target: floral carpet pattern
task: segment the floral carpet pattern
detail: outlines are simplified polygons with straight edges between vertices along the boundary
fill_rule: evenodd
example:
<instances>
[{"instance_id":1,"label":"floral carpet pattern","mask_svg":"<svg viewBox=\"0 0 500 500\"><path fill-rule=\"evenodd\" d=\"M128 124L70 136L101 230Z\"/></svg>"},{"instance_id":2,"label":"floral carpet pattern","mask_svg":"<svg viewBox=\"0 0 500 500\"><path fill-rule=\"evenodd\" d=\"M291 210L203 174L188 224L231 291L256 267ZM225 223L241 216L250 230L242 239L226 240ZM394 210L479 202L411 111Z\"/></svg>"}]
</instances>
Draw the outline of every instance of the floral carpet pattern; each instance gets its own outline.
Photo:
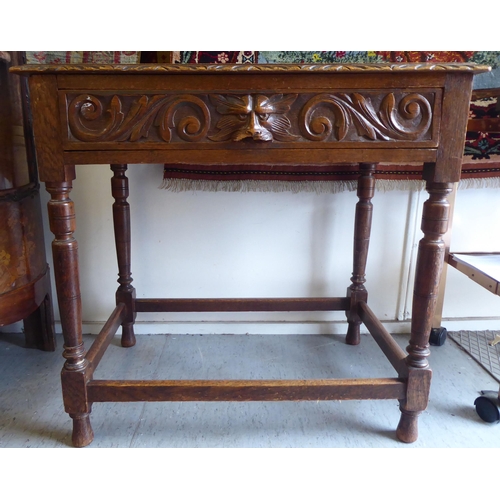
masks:
<instances>
[{"instance_id":1,"label":"floral carpet pattern","mask_svg":"<svg viewBox=\"0 0 500 500\"><path fill-rule=\"evenodd\" d=\"M26 63L31 64L65 64L88 63L120 63L127 64L143 62L176 63L250 64L281 63L337 64L352 63L373 63L392 62L396 63L413 62L468 62L491 65L494 69L500 67L500 51L177 51L169 52L111 51L32 51L26 53Z\"/></svg>"},{"instance_id":2,"label":"floral carpet pattern","mask_svg":"<svg viewBox=\"0 0 500 500\"><path fill-rule=\"evenodd\" d=\"M318 51L314 52L284 51L261 51L258 55L258 63L316 63L320 64L341 63L373 63L392 62L396 63L413 62L469 62L490 65L497 68L500 64L500 52L488 51L479 52L475 51Z\"/></svg>"}]
</instances>

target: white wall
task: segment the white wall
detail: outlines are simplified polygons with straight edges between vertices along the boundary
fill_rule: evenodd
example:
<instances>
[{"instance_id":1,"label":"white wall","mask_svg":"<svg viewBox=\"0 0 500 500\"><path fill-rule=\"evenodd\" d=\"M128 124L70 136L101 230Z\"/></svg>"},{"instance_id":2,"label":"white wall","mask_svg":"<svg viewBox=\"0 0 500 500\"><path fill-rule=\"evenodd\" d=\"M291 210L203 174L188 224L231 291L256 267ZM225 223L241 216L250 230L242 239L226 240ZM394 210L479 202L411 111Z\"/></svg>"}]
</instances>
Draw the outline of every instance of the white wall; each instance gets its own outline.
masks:
<instances>
[{"instance_id":1,"label":"white wall","mask_svg":"<svg viewBox=\"0 0 500 500\"><path fill-rule=\"evenodd\" d=\"M450 251L475 252L500 251L500 233L499 229L500 215L500 188L459 189L456 198L451 235ZM455 330L460 326L460 322L454 320L461 320L463 326L467 323L480 330L491 329L500 329L500 297L493 295L449 265L447 274L445 299L443 314L447 328Z\"/></svg>"},{"instance_id":2,"label":"white wall","mask_svg":"<svg viewBox=\"0 0 500 500\"><path fill-rule=\"evenodd\" d=\"M132 272L138 297L276 297L343 296L350 282L352 255L352 235L356 192L344 192L334 195L307 193L228 193L192 192L174 193L159 189L162 173L161 165L131 165L128 170L132 219ZM420 227L421 206L426 197L426 192L377 191L373 201L374 207L372 236L367 271L367 284L370 306L391 332L409 332L412 284L417 243L421 236ZM85 333L97 333L113 309L117 275L111 209L110 168L103 165L78 166L72 197L76 204L84 327ZM344 312L321 313L177 313L139 314L136 333L343 333L346 329ZM470 250L500 250L500 232L491 229L500 218L500 207L495 205L500 189L490 188L479 190L459 190L451 249ZM500 327L500 299L483 290L452 268L448 273L443 325L471 327L471 320L483 329ZM49 197L42 186L47 253L51 262L51 240L45 206Z\"/></svg>"},{"instance_id":3,"label":"white wall","mask_svg":"<svg viewBox=\"0 0 500 500\"><path fill-rule=\"evenodd\" d=\"M278 297L343 296L350 281L352 261L352 234L356 193L348 191L333 195L309 193L228 193L192 192L174 193L159 189L162 176L162 165L131 165L128 170L132 219L132 274L138 297ZM421 237L420 222L422 203L428 197L425 192L395 190L375 193L372 236L367 269L369 304L391 333L409 332L413 278L417 245ZM111 170L105 165L77 166L77 176L71 196L76 205L84 328L84 333L98 333L114 307L117 273L112 221ZM138 315L136 333L345 333L346 325L344 312L296 312L287 313L142 313ZM495 229L500 217L500 188L459 189L456 202L451 240L451 250L472 251L500 250L500 232ZM477 285L449 266L442 324L449 329L500 329L500 299ZM51 242L46 206L49 197L42 184L41 194L48 261L52 263ZM22 322L6 328L21 330ZM58 306L54 303L56 322L59 318Z\"/></svg>"}]
</instances>

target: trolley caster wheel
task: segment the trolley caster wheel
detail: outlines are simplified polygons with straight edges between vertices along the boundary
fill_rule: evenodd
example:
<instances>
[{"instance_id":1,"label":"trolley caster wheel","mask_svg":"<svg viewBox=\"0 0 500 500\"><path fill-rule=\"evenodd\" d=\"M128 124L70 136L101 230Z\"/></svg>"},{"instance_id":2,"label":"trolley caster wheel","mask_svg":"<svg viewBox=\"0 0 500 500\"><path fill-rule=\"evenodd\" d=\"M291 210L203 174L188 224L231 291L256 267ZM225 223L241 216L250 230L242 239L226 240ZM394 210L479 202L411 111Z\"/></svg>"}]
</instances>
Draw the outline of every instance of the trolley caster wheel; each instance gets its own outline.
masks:
<instances>
[{"instance_id":1,"label":"trolley caster wheel","mask_svg":"<svg viewBox=\"0 0 500 500\"><path fill-rule=\"evenodd\" d=\"M493 391L481 391L482 396L478 397L474 402L475 408L476 406L476 411L481 419L486 422L491 423L498 423L500 420L500 401L497 392Z\"/></svg>"},{"instance_id":2,"label":"trolley caster wheel","mask_svg":"<svg viewBox=\"0 0 500 500\"><path fill-rule=\"evenodd\" d=\"M445 343L447 336L447 332L446 328L442 327L438 328L432 328L431 331L429 339L429 344L433 346L441 346Z\"/></svg>"}]
</instances>

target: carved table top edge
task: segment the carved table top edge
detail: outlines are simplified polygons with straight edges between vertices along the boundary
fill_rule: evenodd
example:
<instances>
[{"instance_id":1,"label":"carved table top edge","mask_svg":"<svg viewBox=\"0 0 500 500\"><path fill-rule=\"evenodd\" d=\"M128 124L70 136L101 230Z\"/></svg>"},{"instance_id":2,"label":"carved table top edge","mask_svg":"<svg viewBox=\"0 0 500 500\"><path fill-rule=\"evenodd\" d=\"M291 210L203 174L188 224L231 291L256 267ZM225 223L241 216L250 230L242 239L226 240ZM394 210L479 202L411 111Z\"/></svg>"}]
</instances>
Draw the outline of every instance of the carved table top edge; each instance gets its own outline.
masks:
<instances>
[{"instance_id":1,"label":"carved table top edge","mask_svg":"<svg viewBox=\"0 0 500 500\"><path fill-rule=\"evenodd\" d=\"M354 63L352 64L240 64L234 65L228 64L81 64L43 65L34 64L10 67L10 72L18 74L59 73L75 73L79 74L88 73L130 73L134 74L163 73L279 73L285 72L289 73L296 72L333 73L337 72L358 73L403 72L425 72L429 71L438 72L465 72L475 74L492 71L490 66L472 63L382 63L364 64Z\"/></svg>"}]
</instances>

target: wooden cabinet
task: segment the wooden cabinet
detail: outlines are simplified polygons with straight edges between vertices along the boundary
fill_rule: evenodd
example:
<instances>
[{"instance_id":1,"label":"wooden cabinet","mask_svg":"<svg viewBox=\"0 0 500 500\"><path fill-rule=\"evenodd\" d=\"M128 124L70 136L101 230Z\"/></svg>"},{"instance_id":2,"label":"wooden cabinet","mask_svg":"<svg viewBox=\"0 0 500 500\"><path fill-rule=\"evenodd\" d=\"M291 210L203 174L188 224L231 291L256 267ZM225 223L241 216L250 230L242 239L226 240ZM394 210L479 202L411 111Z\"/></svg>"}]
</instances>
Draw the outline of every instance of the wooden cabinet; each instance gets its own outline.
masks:
<instances>
[{"instance_id":1,"label":"wooden cabinet","mask_svg":"<svg viewBox=\"0 0 500 500\"><path fill-rule=\"evenodd\" d=\"M54 324L51 299L50 275L45 252L37 170L28 104L28 93L25 79L9 73L9 66L22 62L23 54L19 52L0 52L0 274L0 326L8 325L23 319L27 346L51 351L55 350Z\"/></svg>"}]
</instances>

